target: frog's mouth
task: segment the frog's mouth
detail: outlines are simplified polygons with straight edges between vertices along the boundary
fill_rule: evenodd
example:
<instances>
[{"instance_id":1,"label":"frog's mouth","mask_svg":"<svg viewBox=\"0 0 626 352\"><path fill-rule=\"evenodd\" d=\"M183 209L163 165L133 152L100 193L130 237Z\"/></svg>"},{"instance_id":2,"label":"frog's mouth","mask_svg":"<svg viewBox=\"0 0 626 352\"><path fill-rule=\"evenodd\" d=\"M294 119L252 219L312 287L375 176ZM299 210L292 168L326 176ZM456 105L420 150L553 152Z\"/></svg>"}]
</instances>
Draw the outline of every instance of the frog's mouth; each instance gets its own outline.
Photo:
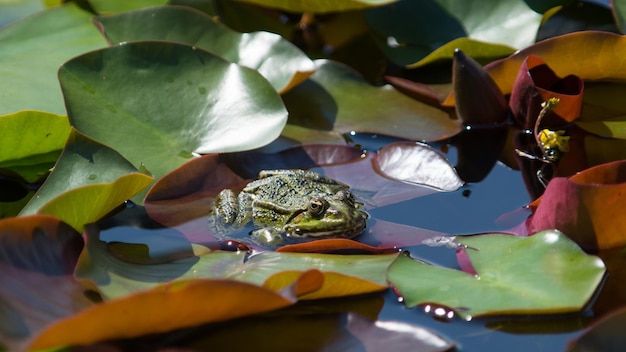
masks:
<instances>
[{"instance_id":1,"label":"frog's mouth","mask_svg":"<svg viewBox=\"0 0 626 352\"><path fill-rule=\"evenodd\" d=\"M322 219L315 219L315 221L304 221L306 211L296 212L286 223L283 227L283 230L287 236L296 238L303 237L353 237L361 233L366 228L366 219L370 216L364 211L356 209L347 216L337 213L332 217L325 217Z\"/></svg>"}]
</instances>

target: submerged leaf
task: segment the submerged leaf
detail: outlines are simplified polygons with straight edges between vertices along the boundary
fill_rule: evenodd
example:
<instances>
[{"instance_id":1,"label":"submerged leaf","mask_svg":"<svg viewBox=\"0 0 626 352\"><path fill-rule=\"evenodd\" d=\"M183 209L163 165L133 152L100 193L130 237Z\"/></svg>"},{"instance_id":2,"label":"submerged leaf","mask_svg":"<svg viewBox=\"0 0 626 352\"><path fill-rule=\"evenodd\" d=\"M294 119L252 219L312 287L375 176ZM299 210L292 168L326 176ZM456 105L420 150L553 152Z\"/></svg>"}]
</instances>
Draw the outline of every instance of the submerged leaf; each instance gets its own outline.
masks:
<instances>
[{"instance_id":1,"label":"submerged leaf","mask_svg":"<svg viewBox=\"0 0 626 352\"><path fill-rule=\"evenodd\" d=\"M40 213L53 215L61 219L79 231L82 231L84 225L98 220L149 185L153 178L139 171L115 151L91 139L72 129L66 145L56 165L54 170L32 200L22 210L21 215Z\"/></svg>"},{"instance_id":2,"label":"submerged leaf","mask_svg":"<svg viewBox=\"0 0 626 352\"><path fill-rule=\"evenodd\" d=\"M168 42L134 42L84 54L69 61L60 68L59 75L71 123L80 131L116 150L137 167L143 164L158 179L191 158L193 153L204 153L234 151L256 148L268 143L278 136L287 119L287 113L277 93L265 79L255 71L229 63L210 53L187 45Z\"/></svg>"},{"instance_id":3,"label":"submerged leaf","mask_svg":"<svg viewBox=\"0 0 626 352\"><path fill-rule=\"evenodd\" d=\"M144 40L165 40L186 43L216 54L227 60L259 71L272 85L276 90L282 93L302 82L314 72L314 63L293 44L276 34L266 32L244 33L236 32L215 21L203 13L187 7L171 6L145 8L112 16L100 16L95 18L108 40L113 44Z\"/></svg>"},{"instance_id":4,"label":"submerged leaf","mask_svg":"<svg viewBox=\"0 0 626 352\"><path fill-rule=\"evenodd\" d=\"M626 242L626 219L621 215L626 207L626 161L616 161L587 169L569 178L555 178L550 181L543 196L533 203L534 212L528 223L529 233L554 228L564 232L582 247L586 249L607 249L623 246Z\"/></svg>"},{"instance_id":5,"label":"submerged leaf","mask_svg":"<svg viewBox=\"0 0 626 352\"><path fill-rule=\"evenodd\" d=\"M502 314L538 314L571 312L580 310L590 298L603 278L605 268L603 263L599 258L585 254L577 245L559 231L545 231L530 237L519 237L510 235L496 234L458 237L459 242L470 247L467 252L478 275L474 276L458 270L436 266L413 260L406 256L401 256L391 265L387 278L399 291L407 306L412 307L419 304L432 303L445 306L455 310L461 316L467 318L474 316Z\"/></svg>"}]
</instances>

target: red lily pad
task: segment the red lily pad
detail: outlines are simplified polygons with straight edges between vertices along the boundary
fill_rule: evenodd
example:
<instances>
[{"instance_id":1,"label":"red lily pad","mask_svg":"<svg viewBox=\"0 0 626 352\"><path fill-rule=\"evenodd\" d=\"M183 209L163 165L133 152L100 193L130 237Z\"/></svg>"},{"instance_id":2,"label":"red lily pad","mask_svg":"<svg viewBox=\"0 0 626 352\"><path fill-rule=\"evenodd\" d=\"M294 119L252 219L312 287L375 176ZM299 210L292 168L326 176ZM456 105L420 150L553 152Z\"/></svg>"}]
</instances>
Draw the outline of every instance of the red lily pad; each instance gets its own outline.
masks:
<instances>
[{"instance_id":1,"label":"red lily pad","mask_svg":"<svg viewBox=\"0 0 626 352\"><path fill-rule=\"evenodd\" d=\"M559 103L550 111L566 122L572 122L580 116L582 106L584 83L578 76L571 75L561 78L540 58L531 54L525 59L520 68L513 87L509 103L514 116L518 122L518 125L525 129L533 128L538 115L542 108L541 104L552 98L559 98ZM544 123L551 124L547 116Z\"/></svg>"},{"instance_id":2,"label":"red lily pad","mask_svg":"<svg viewBox=\"0 0 626 352\"><path fill-rule=\"evenodd\" d=\"M528 232L532 233L546 229L558 229L565 233L582 247L586 249L605 249L623 246L626 244L626 219L623 215L626 208L626 161L617 161L596 166L583 171L569 178L555 178L551 180L543 196L530 205L535 211L528 222Z\"/></svg>"}]
</instances>

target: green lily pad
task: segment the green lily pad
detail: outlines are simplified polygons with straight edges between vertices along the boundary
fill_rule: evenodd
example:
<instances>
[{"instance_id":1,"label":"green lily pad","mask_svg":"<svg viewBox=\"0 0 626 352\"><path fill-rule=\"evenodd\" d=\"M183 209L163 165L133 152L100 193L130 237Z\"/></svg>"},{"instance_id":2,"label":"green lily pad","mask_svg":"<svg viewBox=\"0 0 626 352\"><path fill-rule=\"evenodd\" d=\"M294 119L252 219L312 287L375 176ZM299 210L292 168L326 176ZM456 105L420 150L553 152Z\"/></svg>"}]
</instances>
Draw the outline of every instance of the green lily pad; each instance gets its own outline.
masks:
<instances>
[{"instance_id":1,"label":"green lily pad","mask_svg":"<svg viewBox=\"0 0 626 352\"><path fill-rule=\"evenodd\" d=\"M315 1L293 0L288 1L282 0L238 0L238 1L261 6L279 9L292 12L308 12L323 13L362 9L389 4L399 0L347 0L325 1Z\"/></svg>"},{"instance_id":2,"label":"green lily pad","mask_svg":"<svg viewBox=\"0 0 626 352\"><path fill-rule=\"evenodd\" d=\"M352 131L376 133L414 140L437 140L452 136L460 131L459 121L451 119L448 113L410 98L389 86L376 87L369 84L357 73L344 65L333 61L316 60L317 71L310 79L283 95L283 99L289 111L289 124L307 128L313 130L332 131L336 133L347 133Z\"/></svg>"},{"instance_id":3,"label":"green lily pad","mask_svg":"<svg viewBox=\"0 0 626 352\"><path fill-rule=\"evenodd\" d=\"M295 46L277 34L265 32L243 33L236 32L217 22L203 13L188 7L176 6L162 6L146 8L113 16L100 16L95 18L108 40L113 44L125 42L147 40L165 40L186 43L211 52L227 60L259 71L272 85L278 92L283 92L300 83L312 74L314 70L313 62Z\"/></svg>"},{"instance_id":4,"label":"green lily pad","mask_svg":"<svg viewBox=\"0 0 626 352\"><path fill-rule=\"evenodd\" d=\"M366 20L377 34L377 43L389 58L397 64L418 67L439 59L452 57L453 50L458 47L469 55L476 54L483 61L492 60L512 53L514 49L524 47L534 42L535 35L541 19L540 15L530 9L523 0L489 0L485 1L429 0L427 1L405 1L390 5L365 11ZM419 13L419 21L414 20Z\"/></svg>"},{"instance_id":5,"label":"green lily pad","mask_svg":"<svg viewBox=\"0 0 626 352\"><path fill-rule=\"evenodd\" d=\"M22 111L8 115L0 116L0 139L4 145L0 150L0 168L7 168L19 173L27 182L34 182L47 174L57 159L70 133L70 126L66 116L37 111Z\"/></svg>"},{"instance_id":6,"label":"green lily pad","mask_svg":"<svg viewBox=\"0 0 626 352\"><path fill-rule=\"evenodd\" d=\"M528 237L518 237L510 235L497 234L463 237L458 237L459 243L472 247L466 249L478 276L474 276L458 270L436 266L413 260L406 256L400 256L391 266L388 273L389 281L399 290L407 306L411 307L424 303L433 303L443 305L453 309L461 316L467 319L474 316L501 314L539 314L572 312L580 310L588 301L602 280L605 270L604 263L598 257L586 254L571 240L559 231L547 230Z\"/></svg>"},{"instance_id":7,"label":"green lily pad","mask_svg":"<svg viewBox=\"0 0 626 352\"><path fill-rule=\"evenodd\" d=\"M206 51L183 44L167 42L135 42L84 54L65 63L58 72L71 123L80 131L113 148L137 167L143 165L159 178L189 160L193 153L229 152L256 148L268 143L277 137L286 123L287 113L278 95L265 78L255 71L230 63Z\"/></svg>"},{"instance_id":8,"label":"green lily pad","mask_svg":"<svg viewBox=\"0 0 626 352\"><path fill-rule=\"evenodd\" d=\"M200 245L189 243L186 248L180 241L176 249L169 241L168 247L177 253L180 259L155 265L135 264L118 258L108 249L107 244L99 239L97 229L88 227L86 232L88 237L86 248L79 259L76 270L76 277L91 287L96 287L107 300L150 288L161 282L193 278L216 279L231 279L261 285L269 278L286 270L302 272L317 268L324 273L331 273L354 277L379 286L387 286L385 271L398 254L378 255L342 255L264 252L248 258L246 252L211 251ZM151 247L168 236L172 239L177 235L170 233L155 233L145 245ZM327 297L344 295L339 284L334 291L330 291ZM164 253L160 255L172 257L172 253Z\"/></svg>"},{"instance_id":9,"label":"green lily pad","mask_svg":"<svg viewBox=\"0 0 626 352\"><path fill-rule=\"evenodd\" d=\"M16 22L0 30L0 74L5 88L0 92L0 114L7 114L22 110L38 110L61 114L65 114L63 99L56 76L58 68L63 62L77 55L106 45L105 41L90 21L91 15L71 3L66 5L46 10Z\"/></svg>"},{"instance_id":10,"label":"green lily pad","mask_svg":"<svg viewBox=\"0 0 626 352\"><path fill-rule=\"evenodd\" d=\"M166 0L144 0L122 1L96 0L88 0L88 2L95 11L100 14L115 13L134 10L152 6L164 5L169 2Z\"/></svg>"},{"instance_id":11,"label":"green lily pad","mask_svg":"<svg viewBox=\"0 0 626 352\"><path fill-rule=\"evenodd\" d=\"M81 232L85 223L95 222L149 185L153 178L139 171L115 151L77 132L72 129L67 143L53 171L38 192L24 208L20 214L25 215L36 213L54 215Z\"/></svg>"}]
</instances>

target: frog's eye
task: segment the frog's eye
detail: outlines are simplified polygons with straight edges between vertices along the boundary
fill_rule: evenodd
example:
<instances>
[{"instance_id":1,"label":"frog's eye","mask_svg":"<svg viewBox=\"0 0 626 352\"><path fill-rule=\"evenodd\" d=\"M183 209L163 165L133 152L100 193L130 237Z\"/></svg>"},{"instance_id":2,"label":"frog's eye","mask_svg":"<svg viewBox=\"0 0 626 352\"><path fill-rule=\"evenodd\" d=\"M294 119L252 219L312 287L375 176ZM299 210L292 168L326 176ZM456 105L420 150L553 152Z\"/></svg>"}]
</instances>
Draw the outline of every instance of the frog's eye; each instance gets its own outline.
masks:
<instances>
[{"instance_id":1,"label":"frog's eye","mask_svg":"<svg viewBox=\"0 0 626 352\"><path fill-rule=\"evenodd\" d=\"M314 217L319 217L324 213L328 206L328 203L324 199L314 198L309 202L308 208L308 212Z\"/></svg>"}]
</instances>

